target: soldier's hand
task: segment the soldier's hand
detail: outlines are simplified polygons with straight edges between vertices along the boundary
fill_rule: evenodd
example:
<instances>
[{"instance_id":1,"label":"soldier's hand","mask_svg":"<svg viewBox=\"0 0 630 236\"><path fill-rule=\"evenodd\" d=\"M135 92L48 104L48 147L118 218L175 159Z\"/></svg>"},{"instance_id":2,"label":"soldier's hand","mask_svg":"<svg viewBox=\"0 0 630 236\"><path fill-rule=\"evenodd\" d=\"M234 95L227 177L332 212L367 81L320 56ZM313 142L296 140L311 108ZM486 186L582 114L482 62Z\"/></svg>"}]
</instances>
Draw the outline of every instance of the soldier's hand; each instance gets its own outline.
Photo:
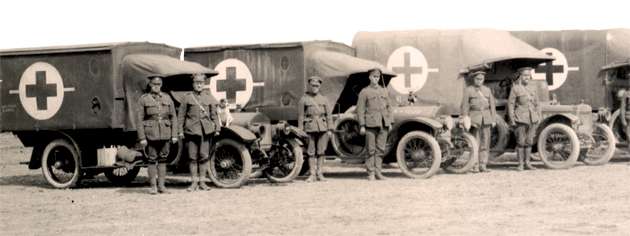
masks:
<instances>
[{"instance_id":1,"label":"soldier's hand","mask_svg":"<svg viewBox=\"0 0 630 236\"><path fill-rule=\"evenodd\" d=\"M627 119L620 119L621 121L622 126L627 126L628 124L626 120Z\"/></svg>"},{"instance_id":2,"label":"soldier's hand","mask_svg":"<svg viewBox=\"0 0 630 236\"><path fill-rule=\"evenodd\" d=\"M496 123L494 121L491 125L493 128L496 127Z\"/></svg>"},{"instance_id":3,"label":"soldier's hand","mask_svg":"<svg viewBox=\"0 0 630 236\"><path fill-rule=\"evenodd\" d=\"M145 139L144 139L140 141L140 144L143 148L147 146L148 144L147 140Z\"/></svg>"},{"instance_id":4,"label":"soldier's hand","mask_svg":"<svg viewBox=\"0 0 630 236\"><path fill-rule=\"evenodd\" d=\"M333 132L332 130L328 130L327 133L327 134L330 138L331 136L332 138Z\"/></svg>"},{"instance_id":5,"label":"soldier's hand","mask_svg":"<svg viewBox=\"0 0 630 236\"><path fill-rule=\"evenodd\" d=\"M387 126L388 131L390 131L391 132L393 128L392 125L388 125L390 126Z\"/></svg>"},{"instance_id":6,"label":"soldier's hand","mask_svg":"<svg viewBox=\"0 0 630 236\"><path fill-rule=\"evenodd\" d=\"M218 130L214 132L214 136L219 136L220 134L220 132Z\"/></svg>"},{"instance_id":7,"label":"soldier's hand","mask_svg":"<svg viewBox=\"0 0 630 236\"><path fill-rule=\"evenodd\" d=\"M178 138L174 137L171 139L172 144L173 143L174 144L178 142Z\"/></svg>"},{"instance_id":8,"label":"soldier's hand","mask_svg":"<svg viewBox=\"0 0 630 236\"><path fill-rule=\"evenodd\" d=\"M511 126L516 126L516 122L512 121L510 123Z\"/></svg>"},{"instance_id":9,"label":"soldier's hand","mask_svg":"<svg viewBox=\"0 0 630 236\"><path fill-rule=\"evenodd\" d=\"M366 131L365 127L362 126L360 129L360 135L363 135L361 136L365 135Z\"/></svg>"}]
</instances>

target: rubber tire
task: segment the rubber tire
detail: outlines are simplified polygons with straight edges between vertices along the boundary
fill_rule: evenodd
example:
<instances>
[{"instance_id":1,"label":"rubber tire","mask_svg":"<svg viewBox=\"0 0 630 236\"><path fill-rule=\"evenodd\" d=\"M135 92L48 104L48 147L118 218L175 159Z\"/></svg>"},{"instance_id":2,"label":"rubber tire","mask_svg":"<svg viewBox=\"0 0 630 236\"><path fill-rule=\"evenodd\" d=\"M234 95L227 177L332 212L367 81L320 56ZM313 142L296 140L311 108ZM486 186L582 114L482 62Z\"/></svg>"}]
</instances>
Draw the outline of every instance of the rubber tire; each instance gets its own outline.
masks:
<instances>
[{"instance_id":1,"label":"rubber tire","mask_svg":"<svg viewBox=\"0 0 630 236\"><path fill-rule=\"evenodd\" d=\"M210 158L209 165L209 176L213 183L217 186L223 188L237 188L241 186L247 182L251 174L252 170L252 162L250 154L247 149L244 145L234 140L227 138L219 140L216 144L216 149L213 154ZM216 153L218 153L218 149L223 146L230 146L237 151L241 158L242 164L242 168L241 177L235 181L229 182L224 182L217 177L216 169L214 167L214 163L216 160Z\"/></svg>"},{"instance_id":2,"label":"rubber tire","mask_svg":"<svg viewBox=\"0 0 630 236\"><path fill-rule=\"evenodd\" d=\"M41 160L41 166L43 175L46 180L49 184L55 188L61 189L73 187L76 185L81 175L80 164L80 159L78 150L76 150L75 146L65 139L56 139L47 144L42 153ZM69 151L72 156L72 161L74 161L74 166L73 175L70 180L64 183L58 182L51 174L47 164L49 155L50 155L52 150L57 147L61 147L65 148Z\"/></svg>"},{"instance_id":3,"label":"rubber tire","mask_svg":"<svg viewBox=\"0 0 630 236\"><path fill-rule=\"evenodd\" d=\"M509 142L510 136L510 128L504 119L500 115L495 115L495 119L496 123L495 127L491 128L491 137L498 137L498 142L493 146L491 142L490 153L496 156L501 156L506 150Z\"/></svg>"},{"instance_id":4,"label":"rubber tire","mask_svg":"<svg viewBox=\"0 0 630 236\"><path fill-rule=\"evenodd\" d=\"M575 165L579 156L580 150L580 142L576 133L573 129L566 125L559 123L554 123L545 127L541 132L538 138L537 147L540 158L548 169L564 169L569 168ZM546 138L552 130L559 130L565 133L569 138L572 145L572 149L568 159L560 164L555 164L550 161L543 150L545 150L545 142Z\"/></svg>"},{"instance_id":5,"label":"rubber tire","mask_svg":"<svg viewBox=\"0 0 630 236\"><path fill-rule=\"evenodd\" d=\"M128 171L125 175L121 176L117 175L113 172L117 170L117 169L126 168L128 167L121 167L119 168L109 169L104 172L104 174L106 177L113 185L118 186L125 186L132 182L136 178L139 173L140 169L140 167L135 167L129 170L126 171Z\"/></svg>"},{"instance_id":6,"label":"rubber tire","mask_svg":"<svg viewBox=\"0 0 630 236\"><path fill-rule=\"evenodd\" d=\"M283 183L290 182L298 176L299 176L300 172L304 162L303 154L303 150L301 146L297 144L289 142L287 142L287 145L289 145L294 155L295 160L295 164L293 169L290 174L282 178L278 178L268 174L265 174L266 178L271 182L276 183Z\"/></svg>"},{"instance_id":7,"label":"rubber tire","mask_svg":"<svg viewBox=\"0 0 630 236\"><path fill-rule=\"evenodd\" d=\"M616 147L614 134L611 128L605 124L599 123L595 123L594 126L594 130L593 132L598 129L603 132L606 140L610 143L611 143L611 146L604 155L598 158L593 160L588 158L587 153L580 153L584 155L581 159L584 163L588 165L603 165L609 162L610 160L613 156L616 150Z\"/></svg>"},{"instance_id":8,"label":"rubber tire","mask_svg":"<svg viewBox=\"0 0 630 236\"><path fill-rule=\"evenodd\" d=\"M338 139L342 136L337 134L330 138L335 152L341 159L364 159L367 154L367 148L365 148L365 140L363 144L364 147L360 152L356 153L352 153L342 150L341 145L341 141ZM339 119L335 122L335 130L338 130L340 125L344 122L351 121L357 122L356 123L358 127L358 120L357 120L353 117L346 116Z\"/></svg>"},{"instance_id":9,"label":"rubber tire","mask_svg":"<svg viewBox=\"0 0 630 236\"><path fill-rule=\"evenodd\" d=\"M398 143L396 150L396 156L397 162L403 174L408 177L416 179L424 179L429 178L435 174L440 169L441 159L441 155L442 155L440 147L436 139L432 136L425 132L421 131L413 131L406 134L402 137ZM431 168L423 174L416 174L405 168L402 166L406 166L404 158L404 148L407 142L415 138L419 138L424 140L428 143L431 148L433 152L432 157L433 162Z\"/></svg>"},{"instance_id":10,"label":"rubber tire","mask_svg":"<svg viewBox=\"0 0 630 236\"><path fill-rule=\"evenodd\" d=\"M445 171L456 174L463 174L468 172L474 167L475 163L478 159L479 149L479 144L476 139L473 135L467 132L462 132L463 139L468 143L472 143L472 156L461 168L457 168L451 165L446 166Z\"/></svg>"},{"instance_id":11,"label":"rubber tire","mask_svg":"<svg viewBox=\"0 0 630 236\"><path fill-rule=\"evenodd\" d=\"M612 129L614 135L618 143L628 143L628 140L626 140L626 136L618 132L624 132L621 124L620 117L620 109L617 109L612 115L608 125L608 127Z\"/></svg>"}]
</instances>

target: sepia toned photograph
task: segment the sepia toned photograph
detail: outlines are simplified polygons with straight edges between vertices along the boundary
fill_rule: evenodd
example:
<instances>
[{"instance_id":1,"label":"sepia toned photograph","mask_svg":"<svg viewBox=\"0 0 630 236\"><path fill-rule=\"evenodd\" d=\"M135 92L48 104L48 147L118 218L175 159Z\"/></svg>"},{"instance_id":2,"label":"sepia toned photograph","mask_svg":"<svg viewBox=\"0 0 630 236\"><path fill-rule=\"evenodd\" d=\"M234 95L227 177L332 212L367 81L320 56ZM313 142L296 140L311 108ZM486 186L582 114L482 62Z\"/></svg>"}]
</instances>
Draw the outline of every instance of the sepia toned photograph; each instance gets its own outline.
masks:
<instances>
[{"instance_id":1,"label":"sepia toned photograph","mask_svg":"<svg viewBox=\"0 0 630 236\"><path fill-rule=\"evenodd\" d=\"M2 28L0 39L0 235L630 235L630 17L629 4L617 1L578 2L481 0L477 1L288 1L284 0L180 1L54 1L26 0L0 3Z\"/></svg>"}]
</instances>

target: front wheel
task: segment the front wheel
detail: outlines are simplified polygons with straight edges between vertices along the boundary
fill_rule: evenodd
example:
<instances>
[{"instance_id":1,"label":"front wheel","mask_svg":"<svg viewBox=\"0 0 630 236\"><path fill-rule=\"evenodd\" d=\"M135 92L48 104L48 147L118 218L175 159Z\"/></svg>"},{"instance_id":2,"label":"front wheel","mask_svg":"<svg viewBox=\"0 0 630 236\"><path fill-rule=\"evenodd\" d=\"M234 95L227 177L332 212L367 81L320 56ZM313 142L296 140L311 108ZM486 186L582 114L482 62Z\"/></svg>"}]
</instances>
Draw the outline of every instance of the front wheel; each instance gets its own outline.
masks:
<instances>
[{"instance_id":1,"label":"front wheel","mask_svg":"<svg viewBox=\"0 0 630 236\"><path fill-rule=\"evenodd\" d=\"M248 180L252 170L252 163L250 154L243 144L237 142L231 139L226 138L218 141L216 144L215 150L213 154L210 158L210 178L215 185L224 188L234 188L239 187L245 183Z\"/></svg>"},{"instance_id":2,"label":"front wheel","mask_svg":"<svg viewBox=\"0 0 630 236\"><path fill-rule=\"evenodd\" d=\"M538 150L541 159L545 165L547 167L551 169L562 169L572 167L577 161L580 150L580 145L578 137L574 130L566 125L558 123L554 123L547 126L542 130L539 136L537 146L538 144Z\"/></svg>"},{"instance_id":3,"label":"front wheel","mask_svg":"<svg viewBox=\"0 0 630 236\"><path fill-rule=\"evenodd\" d=\"M610 121L609 126L612 130L615 137L620 143L627 143L626 136L627 138L626 130L622 124L621 120L620 109L618 109L618 110L614 112L612 116Z\"/></svg>"},{"instance_id":4,"label":"front wheel","mask_svg":"<svg viewBox=\"0 0 630 236\"><path fill-rule=\"evenodd\" d=\"M398 164L403 174L411 178L428 178L434 175L439 170L441 162L441 150L437 141L434 137L423 131L413 131L404 135L400 140L396 149L396 156Z\"/></svg>"},{"instance_id":5,"label":"front wheel","mask_svg":"<svg viewBox=\"0 0 630 236\"><path fill-rule=\"evenodd\" d=\"M363 159L367 152L366 144L365 140L365 136L360 135L360 126L357 120L351 117L345 117L347 118L342 118L336 121L335 132L336 134L331 137L332 144L335 151L341 159Z\"/></svg>"},{"instance_id":6,"label":"front wheel","mask_svg":"<svg viewBox=\"0 0 630 236\"><path fill-rule=\"evenodd\" d=\"M55 188L66 188L73 187L78 181L80 174L79 154L74 145L65 139L56 139L49 143L44 149L42 153L41 164L43 174L47 182Z\"/></svg>"},{"instance_id":7,"label":"front wheel","mask_svg":"<svg viewBox=\"0 0 630 236\"><path fill-rule=\"evenodd\" d=\"M615 138L612 129L606 125L601 123L595 123L592 137L594 141L593 145L586 153L582 153L582 160L585 164L590 165L602 165L608 163L614 154L616 149Z\"/></svg>"},{"instance_id":8,"label":"front wheel","mask_svg":"<svg viewBox=\"0 0 630 236\"><path fill-rule=\"evenodd\" d=\"M284 142L278 145L274 145L269 153L270 163L268 167L264 170L265 175L271 182L278 183L290 182L298 176L301 170L304 161L303 158L303 152L302 148L299 144L290 142Z\"/></svg>"},{"instance_id":9,"label":"front wheel","mask_svg":"<svg viewBox=\"0 0 630 236\"><path fill-rule=\"evenodd\" d=\"M466 132L462 132L461 134L453 135L451 141L454 147L448 152L449 156L448 158L450 164L445 167L445 169L447 172L459 174L466 173L473 167L478 159L479 148L479 144L474 136Z\"/></svg>"}]
</instances>

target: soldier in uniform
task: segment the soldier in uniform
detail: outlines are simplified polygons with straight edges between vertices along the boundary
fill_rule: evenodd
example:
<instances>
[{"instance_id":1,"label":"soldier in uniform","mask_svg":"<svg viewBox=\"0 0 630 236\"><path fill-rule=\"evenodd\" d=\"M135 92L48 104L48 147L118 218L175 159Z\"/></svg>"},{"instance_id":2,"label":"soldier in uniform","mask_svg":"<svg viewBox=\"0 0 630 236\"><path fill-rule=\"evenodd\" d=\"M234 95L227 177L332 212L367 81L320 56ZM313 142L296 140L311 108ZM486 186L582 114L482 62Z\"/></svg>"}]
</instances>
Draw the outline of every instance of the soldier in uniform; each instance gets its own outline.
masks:
<instances>
[{"instance_id":1,"label":"soldier in uniform","mask_svg":"<svg viewBox=\"0 0 630 236\"><path fill-rule=\"evenodd\" d=\"M532 68L525 67L518 69L516 80L512 86L508 100L508 115L510 120L510 124L515 128L515 133L517 140L517 154L519 161L518 170L522 171L524 168L523 164L525 164L525 168L532 170L535 169L531 164L531 149L537 126L542 118L542 114L537 95L535 91L526 87L531 77Z\"/></svg>"},{"instance_id":2,"label":"soldier in uniform","mask_svg":"<svg viewBox=\"0 0 630 236\"><path fill-rule=\"evenodd\" d=\"M298 104L298 127L309 135L307 151L310 174L305 182L312 182L316 180L325 181L323 174L324 153L328 145L329 140L332 135L333 126L332 119L332 110L326 98L319 93L319 89L322 82L321 78L317 76L313 76L308 79L310 90L301 98Z\"/></svg>"},{"instance_id":3,"label":"soldier in uniform","mask_svg":"<svg viewBox=\"0 0 630 236\"><path fill-rule=\"evenodd\" d=\"M480 144L478 157L479 159L473 168L473 172L489 172L486 165L487 165L489 155L491 128L496 125L495 116L496 115L495 100L491 90L487 87L483 85L485 78L485 72L481 71L476 71L469 76L473 79L473 84L465 88L464 94L461 107L463 117L469 117L472 125L472 132Z\"/></svg>"},{"instance_id":4,"label":"soldier in uniform","mask_svg":"<svg viewBox=\"0 0 630 236\"><path fill-rule=\"evenodd\" d=\"M382 71L376 68L368 71L370 85L362 89L358 96L357 109L357 114L360 126L360 134L366 136L366 143L369 155L366 161L366 165L368 173L368 180L374 180L376 176L380 180L386 179L382 174L381 170L388 132L392 129L393 121L393 104L388 95L387 90L379 85L379 81L382 81Z\"/></svg>"},{"instance_id":5,"label":"soldier in uniform","mask_svg":"<svg viewBox=\"0 0 630 236\"><path fill-rule=\"evenodd\" d=\"M625 129L626 135L626 139L629 143L629 148L630 146L630 124L629 126L630 120L630 91L626 90L625 89L620 97L621 102L620 109L620 118L619 118L622 125ZM630 72L628 76L630 80Z\"/></svg>"},{"instance_id":6,"label":"soldier in uniform","mask_svg":"<svg viewBox=\"0 0 630 236\"><path fill-rule=\"evenodd\" d=\"M141 145L146 148L146 153L149 159L148 174L151 187L150 194L165 193L169 193L165 186L166 168L166 164L170 149L170 142L175 143L178 141L177 136L177 117L174 104L169 95L161 92L162 78L158 76L149 76L149 91L141 96L138 103L140 108L138 112L137 133Z\"/></svg>"},{"instance_id":7,"label":"soldier in uniform","mask_svg":"<svg viewBox=\"0 0 630 236\"><path fill-rule=\"evenodd\" d=\"M217 114L216 101L208 92L203 89L207 77L203 74L195 74L193 77L193 92L186 93L179 108L178 116L181 122L180 129L180 135L185 135L186 147L190 160L189 166L191 174L192 182L187 191L194 191L198 189L205 190L211 189L205 183L204 179L208 172L208 163L211 145L213 136L218 136L221 125Z\"/></svg>"}]
</instances>

